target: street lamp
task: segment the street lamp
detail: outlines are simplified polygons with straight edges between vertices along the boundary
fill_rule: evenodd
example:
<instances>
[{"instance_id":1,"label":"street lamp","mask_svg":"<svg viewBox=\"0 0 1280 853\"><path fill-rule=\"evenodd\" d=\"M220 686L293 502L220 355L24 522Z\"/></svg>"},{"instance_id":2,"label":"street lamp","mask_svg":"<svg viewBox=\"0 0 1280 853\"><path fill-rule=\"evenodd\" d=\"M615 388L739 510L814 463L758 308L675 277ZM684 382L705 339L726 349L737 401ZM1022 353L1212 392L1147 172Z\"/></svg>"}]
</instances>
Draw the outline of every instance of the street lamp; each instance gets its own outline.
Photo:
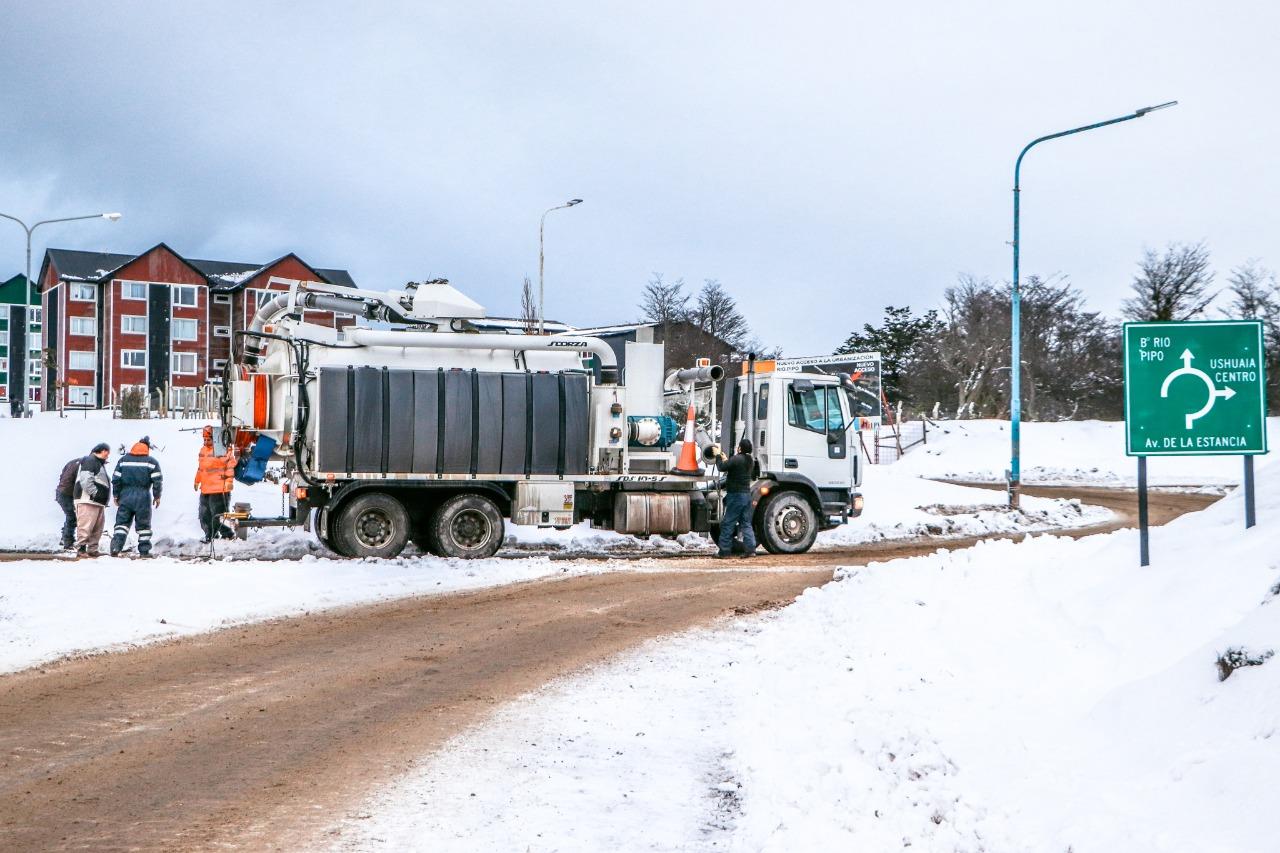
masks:
<instances>
[{"instance_id":1,"label":"street lamp","mask_svg":"<svg viewBox=\"0 0 1280 853\"><path fill-rule=\"evenodd\" d=\"M1018 508L1020 500L1020 435L1021 411L1020 374L1021 370L1020 347L1020 291L1019 268L1020 230L1020 169L1023 158L1031 148L1042 142L1142 117L1149 113L1176 105L1177 100L1152 106L1144 107L1124 116L1039 137L1027 144L1018 155L1015 166L1015 176L1013 214L1013 274L1011 316L1011 464L1008 473L1009 507Z\"/></svg>"},{"instance_id":2,"label":"street lamp","mask_svg":"<svg viewBox=\"0 0 1280 853\"><path fill-rule=\"evenodd\" d=\"M52 219L39 221L29 226L22 220L11 215L0 213L0 218L8 219L17 223L23 228L26 234L26 304L24 308L27 318L26 335L30 336L31 328L30 314L31 308L31 255L32 233L42 225L99 218L114 222L119 220L123 215L118 212L107 213ZM29 415L31 410L29 390L24 392L24 414ZM39 386L43 391L43 358L38 361L40 367L37 380ZM29 378L30 369L25 367L26 376L22 376L24 380ZM41 321L42 332L44 327L44 317ZM23 353L24 367L27 353ZM29 342L26 346L29 353L30 347Z\"/></svg>"},{"instance_id":3,"label":"street lamp","mask_svg":"<svg viewBox=\"0 0 1280 853\"><path fill-rule=\"evenodd\" d=\"M539 298L538 302L539 318L538 335L545 335L544 286L544 232L546 215L553 211L571 207L582 203L583 199L572 199L567 202L550 208L542 214L540 223L539 242Z\"/></svg>"}]
</instances>

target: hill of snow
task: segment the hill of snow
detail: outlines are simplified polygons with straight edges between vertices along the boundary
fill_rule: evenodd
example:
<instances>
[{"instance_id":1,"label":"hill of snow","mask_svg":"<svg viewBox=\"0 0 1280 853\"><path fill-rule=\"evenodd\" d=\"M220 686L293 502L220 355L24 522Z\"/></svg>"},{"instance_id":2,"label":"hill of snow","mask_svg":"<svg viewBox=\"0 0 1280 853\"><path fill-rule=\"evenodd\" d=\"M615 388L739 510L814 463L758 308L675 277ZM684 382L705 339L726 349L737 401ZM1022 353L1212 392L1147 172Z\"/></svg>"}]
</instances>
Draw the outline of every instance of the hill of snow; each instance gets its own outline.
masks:
<instances>
[{"instance_id":1,"label":"hill of snow","mask_svg":"<svg viewBox=\"0 0 1280 853\"><path fill-rule=\"evenodd\" d=\"M853 569L776 614L655 643L612 664L546 687L507 707L362 805L358 818L337 826L335 849L469 850L474 849L1047 851L1210 851L1253 853L1275 850L1274 783L1280 776L1280 655L1280 578L1280 464L1258 465L1258 527L1245 533L1240 493L1152 532L1152 566L1139 568L1137 533L1126 531L1074 540L1049 535ZM1236 670L1220 682L1219 657L1228 651L1263 664Z\"/></svg>"}]
</instances>

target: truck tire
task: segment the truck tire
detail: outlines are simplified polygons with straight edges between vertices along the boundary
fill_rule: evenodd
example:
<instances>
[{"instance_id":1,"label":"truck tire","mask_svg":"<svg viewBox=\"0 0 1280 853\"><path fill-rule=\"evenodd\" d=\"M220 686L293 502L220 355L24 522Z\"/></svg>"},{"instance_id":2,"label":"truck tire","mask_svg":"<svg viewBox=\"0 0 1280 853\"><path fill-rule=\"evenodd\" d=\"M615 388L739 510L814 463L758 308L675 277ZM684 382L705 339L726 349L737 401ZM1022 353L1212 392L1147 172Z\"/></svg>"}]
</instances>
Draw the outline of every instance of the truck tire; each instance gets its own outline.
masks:
<instances>
[{"instance_id":1,"label":"truck tire","mask_svg":"<svg viewBox=\"0 0 1280 853\"><path fill-rule=\"evenodd\" d=\"M434 552L442 556L474 559L491 557L497 552L503 541L505 533L503 516L493 501L480 494L460 494L446 500L435 513L431 522L428 540L435 547Z\"/></svg>"},{"instance_id":2,"label":"truck tire","mask_svg":"<svg viewBox=\"0 0 1280 853\"><path fill-rule=\"evenodd\" d=\"M338 552L346 556L358 558L371 557L383 558L396 556L404 549L409 537L409 516L403 505L395 498L382 492L366 492L355 497L336 515L330 533Z\"/></svg>"},{"instance_id":3,"label":"truck tire","mask_svg":"<svg viewBox=\"0 0 1280 853\"><path fill-rule=\"evenodd\" d=\"M782 554L804 553L814 544L818 530L818 518L811 505L801 494L794 492L781 492L770 496L757 511L756 518L757 525L756 530L759 539L769 553Z\"/></svg>"}]
</instances>

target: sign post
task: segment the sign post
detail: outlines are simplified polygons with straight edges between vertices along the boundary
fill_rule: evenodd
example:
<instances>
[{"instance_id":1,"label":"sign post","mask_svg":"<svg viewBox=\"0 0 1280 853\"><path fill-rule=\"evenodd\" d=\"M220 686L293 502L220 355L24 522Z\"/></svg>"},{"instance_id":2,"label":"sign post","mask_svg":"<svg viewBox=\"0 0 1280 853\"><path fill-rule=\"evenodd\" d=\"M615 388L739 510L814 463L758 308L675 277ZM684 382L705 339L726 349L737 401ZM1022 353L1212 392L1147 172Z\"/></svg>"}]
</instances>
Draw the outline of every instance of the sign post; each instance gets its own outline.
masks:
<instances>
[{"instance_id":1,"label":"sign post","mask_svg":"<svg viewBox=\"0 0 1280 853\"><path fill-rule=\"evenodd\" d=\"M1245 469L1246 528L1254 525L1254 508L1252 456L1267 453L1264 357L1261 321L1226 321L1127 323L1123 326L1126 454L1138 457L1142 565L1148 565L1146 505L1146 458L1152 456L1216 455L1244 455Z\"/></svg>"}]
</instances>

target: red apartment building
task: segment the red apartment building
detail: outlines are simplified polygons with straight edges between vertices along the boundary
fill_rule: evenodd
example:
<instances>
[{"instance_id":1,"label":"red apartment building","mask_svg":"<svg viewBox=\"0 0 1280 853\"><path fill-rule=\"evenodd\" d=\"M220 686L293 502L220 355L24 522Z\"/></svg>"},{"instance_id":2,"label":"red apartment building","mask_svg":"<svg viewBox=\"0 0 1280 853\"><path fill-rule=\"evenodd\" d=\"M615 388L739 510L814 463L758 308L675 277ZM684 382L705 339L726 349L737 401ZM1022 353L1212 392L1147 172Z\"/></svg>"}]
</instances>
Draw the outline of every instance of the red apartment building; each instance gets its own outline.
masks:
<instances>
[{"instance_id":1,"label":"red apartment building","mask_svg":"<svg viewBox=\"0 0 1280 853\"><path fill-rule=\"evenodd\" d=\"M110 406L125 388L138 387L150 393L170 387L170 407L193 406L197 391L207 383L219 381L224 364L230 358L234 331L245 329L268 294L288 289L268 282L273 277L319 281L354 288L354 282L346 271L312 267L292 253L266 264L224 262L184 258L162 243L138 255L47 249L37 282L45 321L42 335L46 367L42 397L45 409ZM343 328L355 324L354 316L307 311L307 321Z\"/></svg>"}]
</instances>

